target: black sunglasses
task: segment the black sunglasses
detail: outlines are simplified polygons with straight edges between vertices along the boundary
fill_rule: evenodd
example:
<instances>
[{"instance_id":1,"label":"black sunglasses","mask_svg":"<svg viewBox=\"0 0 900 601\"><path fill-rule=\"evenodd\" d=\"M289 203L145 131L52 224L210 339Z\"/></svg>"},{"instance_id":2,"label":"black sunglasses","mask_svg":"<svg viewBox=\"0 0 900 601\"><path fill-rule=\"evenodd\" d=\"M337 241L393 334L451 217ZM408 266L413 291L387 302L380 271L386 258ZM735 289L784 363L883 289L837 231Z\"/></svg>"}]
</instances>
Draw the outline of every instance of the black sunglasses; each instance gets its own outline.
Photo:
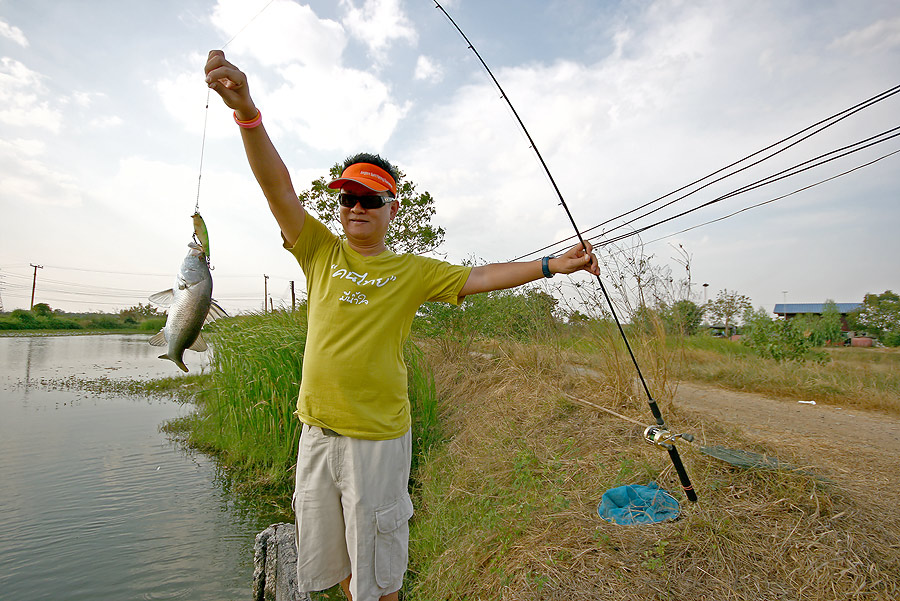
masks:
<instances>
[{"instance_id":1,"label":"black sunglasses","mask_svg":"<svg viewBox=\"0 0 900 601\"><path fill-rule=\"evenodd\" d=\"M339 193L339 201L342 206L349 208L354 208L358 202L363 209L369 210L380 208L393 201L394 198L374 195L358 195L346 193Z\"/></svg>"}]
</instances>

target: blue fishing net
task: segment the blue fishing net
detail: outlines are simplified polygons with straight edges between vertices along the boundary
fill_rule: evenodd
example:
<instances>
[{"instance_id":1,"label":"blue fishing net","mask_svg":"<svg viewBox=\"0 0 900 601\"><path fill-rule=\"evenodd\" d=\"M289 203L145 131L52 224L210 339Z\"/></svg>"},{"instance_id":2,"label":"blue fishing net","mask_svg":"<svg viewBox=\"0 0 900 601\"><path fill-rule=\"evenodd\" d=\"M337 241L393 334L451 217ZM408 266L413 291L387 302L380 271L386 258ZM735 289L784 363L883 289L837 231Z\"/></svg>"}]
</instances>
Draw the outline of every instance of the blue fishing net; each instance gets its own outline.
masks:
<instances>
[{"instance_id":1,"label":"blue fishing net","mask_svg":"<svg viewBox=\"0 0 900 601\"><path fill-rule=\"evenodd\" d=\"M598 507L598 514L603 519L620 525L647 524L676 519L681 511L678 501L669 493L658 486L655 482L651 482L647 485L628 485L610 489L603 494L601 502Z\"/></svg>"}]
</instances>

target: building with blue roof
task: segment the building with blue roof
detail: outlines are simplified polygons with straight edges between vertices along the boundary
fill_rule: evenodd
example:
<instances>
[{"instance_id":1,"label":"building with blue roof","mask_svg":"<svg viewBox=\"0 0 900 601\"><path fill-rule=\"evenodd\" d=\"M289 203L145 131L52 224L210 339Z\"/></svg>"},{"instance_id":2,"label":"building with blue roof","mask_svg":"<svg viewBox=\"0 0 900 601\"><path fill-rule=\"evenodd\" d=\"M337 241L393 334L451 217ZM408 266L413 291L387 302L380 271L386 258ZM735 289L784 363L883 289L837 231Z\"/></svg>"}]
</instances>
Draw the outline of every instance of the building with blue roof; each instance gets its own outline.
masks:
<instances>
[{"instance_id":1,"label":"building with blue roof","mask_svg":"<svg viewBox=\"0 0 900 601\"><path fill-rule=\"evenodd\" d=\"M773 311L776 315L789 319L793 318L799 315L822 315L824 311L825 303L777 303ZM846 320L847 314L860 308L863 303L835 303L841 315L842 329L845 332L849 330Z\"/></svg>"},{"instance_id":2,"label":"building with blue roof","mask_svg":"<svg viewBox=\"0 0 900 601\"><path fill-rule=\"evenodd\" d=\"M777 303L773 311L776 315L789 318L804 314L812 314L821 315L824 311L824 307L826 303ZM860 308L863 303L835 303L842 316L846 316L847 314Z\"/></svg>"}]
</instances>

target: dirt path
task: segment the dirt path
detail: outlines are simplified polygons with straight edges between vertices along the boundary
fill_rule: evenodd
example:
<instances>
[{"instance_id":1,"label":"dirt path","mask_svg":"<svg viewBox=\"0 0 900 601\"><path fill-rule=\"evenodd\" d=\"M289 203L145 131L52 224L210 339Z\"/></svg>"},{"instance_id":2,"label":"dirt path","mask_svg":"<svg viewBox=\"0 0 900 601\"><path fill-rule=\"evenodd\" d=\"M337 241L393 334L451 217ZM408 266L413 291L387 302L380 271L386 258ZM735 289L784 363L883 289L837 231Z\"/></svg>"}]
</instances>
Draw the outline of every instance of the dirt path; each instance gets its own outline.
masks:
<instances>
[{"instance_id":1,"label":"dirt path","mask_svg":"<svg viewBox=\"0 0 900 601\"><path fill-rule=\"evenodd\" d=\"M735 427L751 438L764 443L777 452L805 460L807 468L835 481L843 488L895 513L900 513L900 490L896 485L900 462L900 419L873 413L821 405L801 404L794 400L778 399L757 394L731 391L697 383L681 382L675 400L681 408ZM715 440L707 443L729 446L728 441Z\"/></svg>"}]
</instances>

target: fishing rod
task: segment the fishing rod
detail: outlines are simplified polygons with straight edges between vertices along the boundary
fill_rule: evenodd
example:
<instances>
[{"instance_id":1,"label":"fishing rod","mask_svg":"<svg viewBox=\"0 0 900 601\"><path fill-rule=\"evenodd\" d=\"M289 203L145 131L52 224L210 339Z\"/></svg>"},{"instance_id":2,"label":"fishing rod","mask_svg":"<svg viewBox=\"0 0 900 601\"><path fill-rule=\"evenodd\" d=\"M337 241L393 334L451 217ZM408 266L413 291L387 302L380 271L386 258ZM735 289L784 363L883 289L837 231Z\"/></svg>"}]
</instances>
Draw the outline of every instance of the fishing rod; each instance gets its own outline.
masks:
<instances>
[{"instance_id":1,"label":"fishing rod","mask_svg":"<svg viewBox=\"0 0 900 601\"><path fill-rule=\"evenodd\" d=\"M692 442L693 436L689 434L671 434L668 429L657 404L652 395L613 305L612 301L600 276L595 276L601 291L607 303L647 397L650 409L656 421L656 426L649 426L644 433L644 439L650 443L665 449L668 453L686 496L692 502L697 502L697 497L674 442L678 437ZM570 210L545 161L521 118L499 82L467 36L437 0L433 0L436 6L447 18L463 38L480 62L500 92L526 136L531 147L534 151L550 181L583 249L587 252L587 246Z\"/></svg>"}]
</instances>

